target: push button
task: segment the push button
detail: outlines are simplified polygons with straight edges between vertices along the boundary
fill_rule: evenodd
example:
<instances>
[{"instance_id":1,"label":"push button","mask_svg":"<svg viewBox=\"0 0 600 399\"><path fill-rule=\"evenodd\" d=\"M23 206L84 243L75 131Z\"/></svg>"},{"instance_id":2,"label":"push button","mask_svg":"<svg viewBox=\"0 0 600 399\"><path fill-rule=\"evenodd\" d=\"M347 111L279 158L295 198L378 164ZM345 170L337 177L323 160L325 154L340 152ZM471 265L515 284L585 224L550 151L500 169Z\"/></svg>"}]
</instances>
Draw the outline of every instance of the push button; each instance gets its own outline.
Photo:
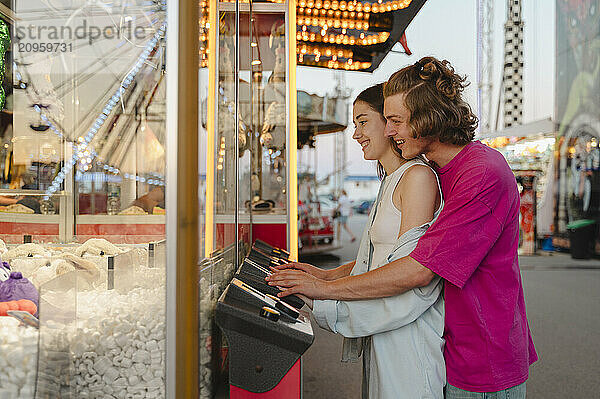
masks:
<instances>
[{"instance_id":1,"label":"push button","mask_svg":"<svg viewBox=\"0 0 600 399\"><path fill-rule=\"evenodd\" d=\"M260 311L260 316L264 317L275 322L279 320L280 316L280 312L267 306L264 306Z\"/></svg>"}]
</instances>

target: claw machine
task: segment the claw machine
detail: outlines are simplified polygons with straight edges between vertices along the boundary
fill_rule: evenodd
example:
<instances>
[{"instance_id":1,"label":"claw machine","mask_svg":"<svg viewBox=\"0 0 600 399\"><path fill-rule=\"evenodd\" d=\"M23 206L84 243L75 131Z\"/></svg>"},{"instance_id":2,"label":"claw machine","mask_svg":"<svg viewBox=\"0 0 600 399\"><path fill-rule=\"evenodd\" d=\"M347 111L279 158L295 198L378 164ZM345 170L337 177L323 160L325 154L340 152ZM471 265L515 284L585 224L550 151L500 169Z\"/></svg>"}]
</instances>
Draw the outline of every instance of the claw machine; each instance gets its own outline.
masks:
<instances>
[{"instance_id":1,"label":"claw machine","mask_svg":"<svg viewBox=\"0 0 600 399\"><path fill-rule=\"evenodd\" d=\"M296 159L297 142L296 65L296 1L229 2L222 1L205 3L208 18L200 23L201 47L205 49L204 73L207 77L205 121L206 164L205 169L205 259L225 259L225 269L241 267L254 242L263 242L274 248L289 252L290 259L296 259L298 243L297 216L297 182ZM213 270L210 281L220 280L218 292L222 292L216 309L216 318L228 341L217 350L226 369L221 371L229 375L226 390L230 398L301 398L301 354L312 341L312 332L309 321L269 320L253 310L257 299L240 287L231 284L238 279L208 264L202 270ZM217 343L212 339L209 348L214 353ZM288 350L288 342L297 342L298 346ZM258 337L250 331L261 332Z\"/></svg>"}]
</instances>

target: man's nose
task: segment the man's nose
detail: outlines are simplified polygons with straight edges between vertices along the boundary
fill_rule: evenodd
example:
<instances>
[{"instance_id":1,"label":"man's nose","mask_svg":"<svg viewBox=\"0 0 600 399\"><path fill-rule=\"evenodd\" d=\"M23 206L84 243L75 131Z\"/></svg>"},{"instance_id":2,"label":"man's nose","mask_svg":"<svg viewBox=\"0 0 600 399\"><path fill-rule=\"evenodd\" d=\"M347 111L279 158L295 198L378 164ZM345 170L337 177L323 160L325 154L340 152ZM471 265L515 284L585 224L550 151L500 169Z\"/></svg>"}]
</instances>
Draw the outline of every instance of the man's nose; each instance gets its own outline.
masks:
<instances>
[{"instance_id":1,"label":"man's nose","mask_svg":"<svg viewBox=\"0 0 600 399\"><path fill-rule=\"evenodd\" d=\"M384 136L387 137L393 137L396 133L392 127L390 123L391 122L386 122L386 124L384 130Z\"/></svg>"}]
</instances>

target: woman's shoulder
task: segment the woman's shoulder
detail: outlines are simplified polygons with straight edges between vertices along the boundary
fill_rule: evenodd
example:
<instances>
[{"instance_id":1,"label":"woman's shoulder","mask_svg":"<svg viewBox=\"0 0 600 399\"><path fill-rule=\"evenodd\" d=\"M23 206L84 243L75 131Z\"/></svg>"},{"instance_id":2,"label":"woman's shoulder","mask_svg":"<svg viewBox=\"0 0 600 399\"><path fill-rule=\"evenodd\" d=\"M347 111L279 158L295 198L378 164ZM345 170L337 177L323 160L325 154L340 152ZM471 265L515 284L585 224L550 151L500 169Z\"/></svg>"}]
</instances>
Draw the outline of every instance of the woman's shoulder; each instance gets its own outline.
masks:
<instances>
[{"instance_id":1,"label":"woman's shoulder","mask_svg":"<svg viewBox=\"0 0 600 399\"><path fill-rule=\"evenodd\" d=\"M415 199L417 197L424 201L430 198L434 201L438 193L438 188L437 177L433 169L423 161L419 160L411 160L402 166L405 168L401 175L397 176L398 179L392 193L392 198L395 206L399 209L401 208L402 199L410 197Z\"/></svg>"},{"instance_id":2,"label":"woman's shoulder","mask_svg":"<svg viewBox=\"0 0 600 399\"><path fill-rule=\"evenodd\" d=\"M434 170L425 162L419 159L408 160L403 166L404 170L402 173L401 181L403 186L419 187L419 185L433 184L437 187L437 177Z\"/></svg>"},{"instance_id":3,"label":"woman's shoulder","mask_svg":"<svg viewBox=\"0 0 600 399\"><path fill-rule=\"evenodd\" d=\"M409 177L409 176L413 179L433 179L433 181L436 181L436 174L432 167L423 161L419 160L411 160L404 173L404 177Z\"/></svg>"}]
</instances>

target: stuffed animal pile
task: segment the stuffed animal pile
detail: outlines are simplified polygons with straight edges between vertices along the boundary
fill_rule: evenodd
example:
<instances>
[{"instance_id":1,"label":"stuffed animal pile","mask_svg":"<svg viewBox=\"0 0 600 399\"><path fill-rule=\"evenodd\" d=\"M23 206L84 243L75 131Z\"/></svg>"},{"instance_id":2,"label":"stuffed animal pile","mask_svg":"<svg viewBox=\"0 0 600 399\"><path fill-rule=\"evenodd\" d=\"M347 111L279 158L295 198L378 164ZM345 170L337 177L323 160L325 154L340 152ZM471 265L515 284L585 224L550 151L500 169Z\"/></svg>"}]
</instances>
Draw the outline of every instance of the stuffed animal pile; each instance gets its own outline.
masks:
<instances>
[{"instance_id":1,"label":"stuffed animal pile","mask_svg":"<svg viewBox=\"0 0 600 399\"><path fill-rule=\"evenodd\" d=\"M40 323L44 328L44 334L31 327L19 326L17 319L0 316L0 367L11 370L10 377L0 374L0 398L33 398L36 388L39 395L53 395L73 389L77 398L164 398L165 374L165 268L148 268L146 264L147 254L140 248L120 248L103 239L92 239L77 247L68 246L61 248L36 244L24 244L8 249L0 241L0 255L5 262L0 269L0 301L6 299L5 304L0 303L0 314L11 309L38 313L38 287L41 293L42 313ZM107 290L107 258L113 255L123 255L119 265L123 271L123 275L115 273L115 289ZM77 286L53 291L56 285L48 283L72 271L77 271Z\"/></svg>"}]
</instances>

